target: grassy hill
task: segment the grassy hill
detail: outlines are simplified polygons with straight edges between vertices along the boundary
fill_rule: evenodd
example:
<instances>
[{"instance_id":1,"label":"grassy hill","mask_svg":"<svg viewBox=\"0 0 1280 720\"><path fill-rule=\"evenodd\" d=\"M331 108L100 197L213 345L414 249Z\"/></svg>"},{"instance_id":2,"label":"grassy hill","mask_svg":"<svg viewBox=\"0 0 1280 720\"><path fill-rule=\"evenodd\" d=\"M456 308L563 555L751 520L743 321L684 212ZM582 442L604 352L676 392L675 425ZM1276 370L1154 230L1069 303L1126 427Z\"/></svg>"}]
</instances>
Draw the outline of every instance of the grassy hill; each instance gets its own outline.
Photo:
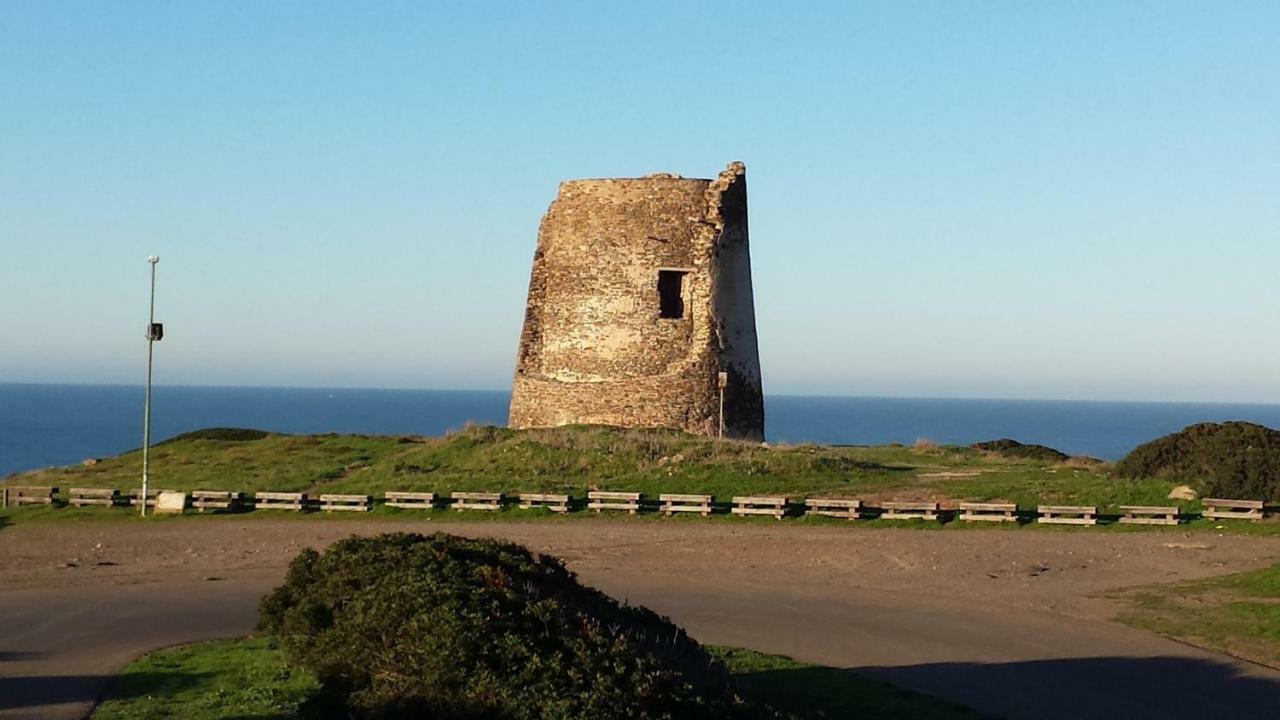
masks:
<instances>
[{"instance_id":1,"label":"grassy hill","mask_svg":"<svg viewBox=\"0 0 1280 720\"><path fill-rule=\"evenodd\" d=\"M1174 481L1115 478L1106 464L1013 457L970 448L926 444L914 447L765 446L744 442L711 440L673 431L580 426L522 431L478 425L438 438L347 435L294 436L237 431L205 431L178 437L152 448L151 483L157 488L371 493L376 495L388 490L447 492L465 490L566 492L581 497L590 489L702 493L726 500L732 495L774 493L800 496L821 494L878 499L925 499L1087 504L1111 507L1121 504L1162 504ZM5 480L11 484L69 487L116 487L126 492L139 486L140 450L90 464L21 473Z\"/></svg>"}]
</instances>

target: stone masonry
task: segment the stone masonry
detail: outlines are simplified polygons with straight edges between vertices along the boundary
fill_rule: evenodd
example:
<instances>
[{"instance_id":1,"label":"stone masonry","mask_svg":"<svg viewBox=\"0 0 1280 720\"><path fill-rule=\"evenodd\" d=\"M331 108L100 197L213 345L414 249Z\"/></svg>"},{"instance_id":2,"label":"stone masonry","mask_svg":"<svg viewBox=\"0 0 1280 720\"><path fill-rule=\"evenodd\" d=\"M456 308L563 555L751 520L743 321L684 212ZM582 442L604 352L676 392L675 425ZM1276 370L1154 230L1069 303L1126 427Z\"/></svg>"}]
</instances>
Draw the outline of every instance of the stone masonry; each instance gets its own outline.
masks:
<instances>
[{"instance_id":1,"label":"stone masonry","mask_svg":"<svg viewBox=\"0 0 1280 720\"><path fill-rule=\"evenodd\" d=\"M707 436L717 435L719 422L719 372L728 373L724 410L725 436L761 440L765 426L749 255L745 167L735 161L713 181L658 174L635 179L599 179L564 181L540 226L514 380L509 423L513 428L582 424L677 428Z\"/></svg>"}]
</instances>

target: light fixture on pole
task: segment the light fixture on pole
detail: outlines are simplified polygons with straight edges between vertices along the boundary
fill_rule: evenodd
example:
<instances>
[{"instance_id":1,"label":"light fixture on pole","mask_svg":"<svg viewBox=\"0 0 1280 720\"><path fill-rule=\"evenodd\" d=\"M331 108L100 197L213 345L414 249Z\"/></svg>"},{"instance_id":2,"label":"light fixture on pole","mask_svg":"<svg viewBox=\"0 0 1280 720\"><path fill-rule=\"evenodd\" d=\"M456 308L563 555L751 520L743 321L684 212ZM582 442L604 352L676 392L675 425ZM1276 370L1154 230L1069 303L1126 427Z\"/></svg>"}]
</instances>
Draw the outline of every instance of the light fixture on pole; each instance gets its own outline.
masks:
<instances>
[{"instance_id":1,"label":"light fixture on pole","mask_svg":"<svg viewBox=\"0 0 1280 720\"><path fill-rule=\"evenodd\" d=\"M150 417L151 403L153 348L154 342L159 341L163 338L163 325L154 321L155 295L155 281L156 265L159 260L159 256L149 256L147 260L151 268L150 312L146 335L148 342L147 375L146 379L144 409L142 486L141 495L139 501L142 517L146 516L148 493L149 453L151 421Z\"/></svg>"}]
</instances>

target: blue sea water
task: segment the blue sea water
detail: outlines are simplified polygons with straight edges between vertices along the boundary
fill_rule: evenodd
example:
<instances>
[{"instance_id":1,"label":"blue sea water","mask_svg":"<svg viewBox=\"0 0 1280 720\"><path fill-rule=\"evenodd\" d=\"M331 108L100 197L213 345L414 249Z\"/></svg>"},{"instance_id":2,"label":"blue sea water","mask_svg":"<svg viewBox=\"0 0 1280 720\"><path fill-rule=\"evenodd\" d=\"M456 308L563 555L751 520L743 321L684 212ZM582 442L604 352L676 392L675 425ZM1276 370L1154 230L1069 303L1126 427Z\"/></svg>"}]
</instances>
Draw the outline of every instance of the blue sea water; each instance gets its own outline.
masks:
<instances>
[{"instance_id":1,"label":"blue sea water","mask_svg":"<svg viewBox=\"0 0 1280 720\"><path fill-rule=\"evenodd\" d=\"M1199 421L1245 420L1280 428L1280 405L1033 401L893 398L770 396L766 398L766 435L771 442L842 444L912 443L921 438L949 444L964 444L1005 437L1053 446L1065 452L1116 460L1137 445ZM441 434L471 422L504 425L509 394L496 391L389 390L161 386L153 390L153 439L159 440L190 430L215 426L250 427L289 433ZM0 477L26 469L75 463L85 458L109 456L141 446L143 391L141 386L0 384Z\"/></svg>"}]
</instances>

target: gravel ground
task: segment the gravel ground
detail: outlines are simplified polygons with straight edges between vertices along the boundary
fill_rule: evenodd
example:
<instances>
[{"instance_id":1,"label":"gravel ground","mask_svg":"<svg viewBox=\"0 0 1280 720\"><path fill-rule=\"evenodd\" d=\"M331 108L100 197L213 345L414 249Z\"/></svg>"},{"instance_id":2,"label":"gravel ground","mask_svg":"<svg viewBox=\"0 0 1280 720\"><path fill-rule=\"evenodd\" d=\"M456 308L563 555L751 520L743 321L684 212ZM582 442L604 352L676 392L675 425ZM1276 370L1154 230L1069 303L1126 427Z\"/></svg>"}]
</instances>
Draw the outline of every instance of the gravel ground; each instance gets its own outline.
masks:
<instances>
[{"instance_id":1,"label":"gravel ground","mask_svg":"<svg viewBox=\"0 0 1280 720\"><path fill-rule=\"evenodd\" d=\"M706 572L710 568L725 581L796 584L835 588L869 588L959 598L1096 619L1110 618L1115 607L1099 595L1113 589L1241 572L1280 561L1280 538L1181 532L1104 533L1084 531L1043 532L996 530L933 532L907 528L796 527L761 523L652 522L603 519L568 522L378 521L318 518L262 519L203 518L145 523L52 523L10 527L0 531L0 577L5 588L69 588L88 585L148 582L176 577L203 579L250 569L281 569L304 547L319 548L348 535L397 531L444 532L502 538L563 558L574 570L590 576L624 564L629 570L657 576Z\"/></svg>"},{"instance_id":2,"label":"gravel ground","mask_svg":"<svg viewBox=\"0 0 1280 720\"><path fill-rule=\"evenodd\" d=\"M0 531L0 718L82 718L127 661L160 646L251 633L260 597L281 580L288 561L303 547L320 547L349 535L405 530L502 537L563 558L590 585L669 616L702 642L739 646L851 670L1008 718L1064 720L1107 714L1194 720L1205 717L1270 718L1280 698L1280 673L1110 623L1119 606L1104 596L1116 589L1244 571L1280 561L1280 538L1175 531L1135 532L984 530L947 531L748 522L651 521L603 518L544 522L400 521L314 517L270 519L225 517L129 522L61 522L18 524Z\"/></svg>"}]
</instances>

